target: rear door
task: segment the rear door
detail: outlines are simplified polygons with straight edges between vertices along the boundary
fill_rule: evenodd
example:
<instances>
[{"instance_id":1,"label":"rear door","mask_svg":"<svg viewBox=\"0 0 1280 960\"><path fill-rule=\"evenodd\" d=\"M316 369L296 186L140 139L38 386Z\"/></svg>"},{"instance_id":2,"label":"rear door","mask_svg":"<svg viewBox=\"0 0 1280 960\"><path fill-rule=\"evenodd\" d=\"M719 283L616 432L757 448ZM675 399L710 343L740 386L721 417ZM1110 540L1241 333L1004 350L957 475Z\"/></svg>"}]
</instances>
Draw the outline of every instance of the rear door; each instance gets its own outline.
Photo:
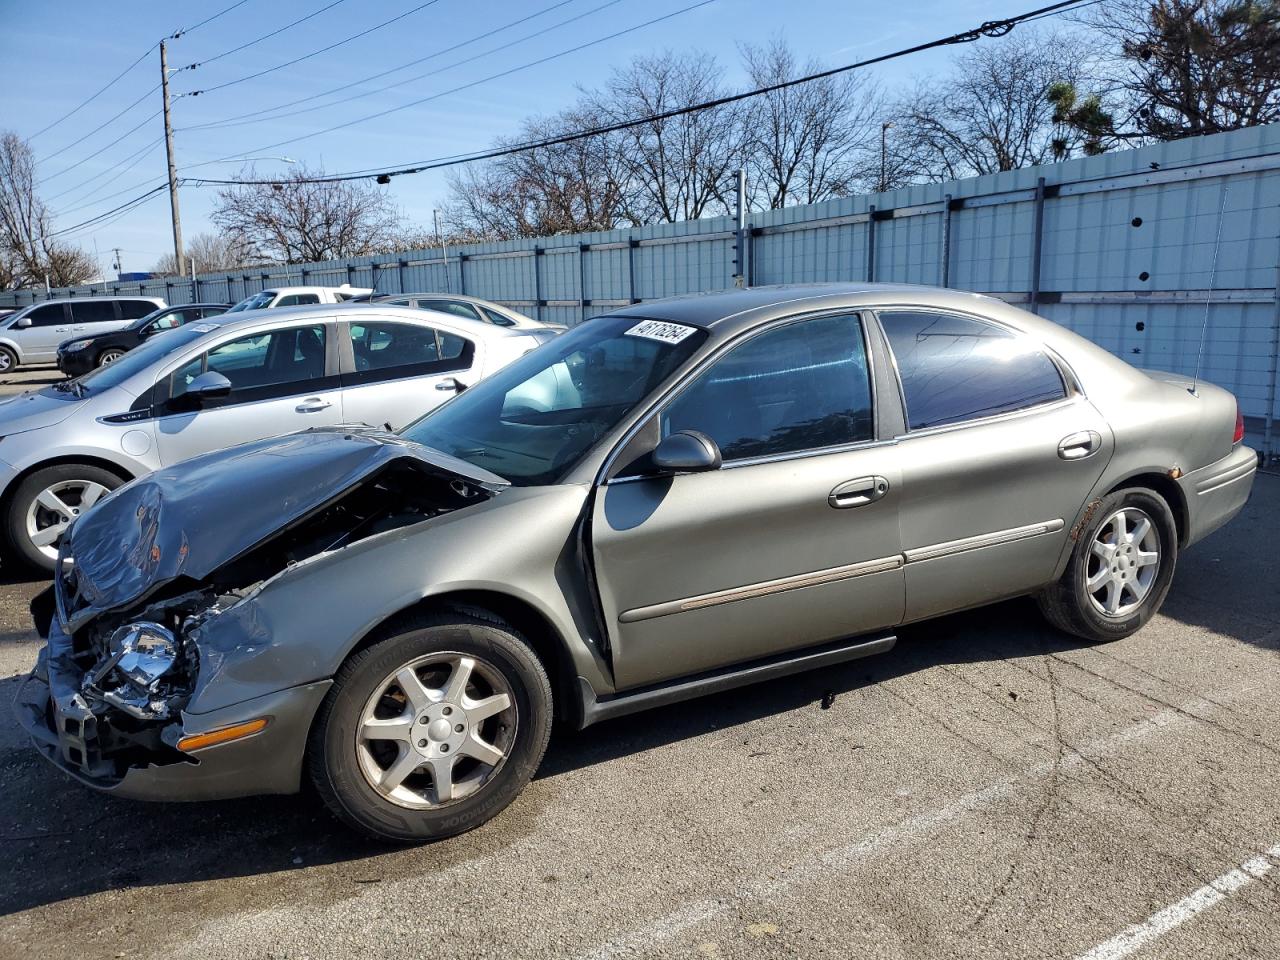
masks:
<instances>
[{"instance_id":1,"label":"rear door","mask_svg":"<svg viewBox=\"0 0 1280 960\"><path fill-rule=\"evenodd\" d=\"M75 302L69 304L72 320L71 337L92 336L121 328L128 321L121 321L118 304L112 301L92 301Z\"/></svg>"},{"instance_id":2,"label":"rear door","mask_svg":"<svg viewBox=\"0 0 1280 960\"><path fill-rule=\"evenodd\" d=\"M358 320L343 321L338 326L343 355L342 368L343 408L348 422L401 428L457 394L457 383L466 386L474 382L481 366L476 340L443 328L396 319L364 315Z\"/></svg>"},{"instance_id":3,"label":"rear door","mask_svg":"<svg viewBox=\"0 0 1280 960\"><path fill-rule=\"evenodd\" d=\"M895 359L906 408L908 432L899 442L902 468L901 528L906 565L907 619L912 620L1027 592L1050 580L1077 515L1112 453L1110 427L1075 386L1069 370L1036 342L985 319L941 311L902 309L878 313Z\"/></svg>"},{"instance_id":4,"label":"rear door","mask_svg":"<svg viewBox=\"0 0 1280 960\"><path fill-rule=\"evenodd\" d=\"M650 435L649 448L673 432L696 429L716 440L725 463L719 470L674 476L629 475L626 467L597 492L591 529L595 570L619 688L630 688L815 645L898 624L903 614L903 577L898 524L899 472L894 444L877 442L866 330L859 316L847 313L787 321L769 328L723 353L649 420L638 436ZM634 460L631 444L618 459Z\"/></svg>"},{"instance_id":5,"label":"rear door","mask_svg":"<svg viewBox=\"0 0 1280 960\"><path fill-rule=\"evenodd\" d=\"M232 445L314 427L339 424L343 419L332 322L317 319L310 323L270 329L233 337L163 373L157 385L159 416L155 423L160 461L166 465L203 453ZM229 396L196 404L184 398L185 390L198 375L214 370L229 378L233 386Z\"/></svg>"}]
</instances>

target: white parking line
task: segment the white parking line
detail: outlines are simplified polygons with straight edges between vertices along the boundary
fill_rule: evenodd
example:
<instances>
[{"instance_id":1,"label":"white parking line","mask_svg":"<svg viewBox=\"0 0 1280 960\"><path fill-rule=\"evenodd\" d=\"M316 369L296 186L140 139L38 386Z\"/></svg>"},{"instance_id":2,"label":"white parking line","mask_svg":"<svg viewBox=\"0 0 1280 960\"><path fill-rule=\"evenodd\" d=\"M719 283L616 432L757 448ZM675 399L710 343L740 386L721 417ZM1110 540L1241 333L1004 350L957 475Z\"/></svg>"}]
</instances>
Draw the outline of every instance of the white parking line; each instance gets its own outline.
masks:
<instances>
[{"instance_id":1,"label":"white parking line","mask_svg":"<svg viewBox=\"0 0 1280 960\"><path fill-rule=\"evenodd\" d=\"M1251 859L1206 884L1183 899L1156 913L1143 923L1135 925L1079 956L1076 960L1120 960L1200 913L1219 904L1231 894L1265 876L1275 868L1280 860L1280 843L1262 855Z\"/></svg>"},{"instance_id":2,"label":"white parking line","mask_svg":"<svg viewBox=\"0 0 1280 960\"><path fill-rule=\"evenodd\" d=\"M818 853L779 874L773 872L750 879L721 896L696 900L580 954L577 960L605 960L647 952L698 925L730 911L741 902L774 898L801 882L830 871L847 868L898 843L913 839L986 806L1029 781L1044 777L1054 770L1055 762L1045 760L963 796L949 804L886 826L876 833ZM1082 745L1079 752L1071 751L1057 763L1058 770L1069 770L1105 755L1166 728L1220 710L1226 702L1248 694L1254 686L1247 685L1204 699L1198 699L1165 709L1144 720Z\"/></svg>"}]
</instances>

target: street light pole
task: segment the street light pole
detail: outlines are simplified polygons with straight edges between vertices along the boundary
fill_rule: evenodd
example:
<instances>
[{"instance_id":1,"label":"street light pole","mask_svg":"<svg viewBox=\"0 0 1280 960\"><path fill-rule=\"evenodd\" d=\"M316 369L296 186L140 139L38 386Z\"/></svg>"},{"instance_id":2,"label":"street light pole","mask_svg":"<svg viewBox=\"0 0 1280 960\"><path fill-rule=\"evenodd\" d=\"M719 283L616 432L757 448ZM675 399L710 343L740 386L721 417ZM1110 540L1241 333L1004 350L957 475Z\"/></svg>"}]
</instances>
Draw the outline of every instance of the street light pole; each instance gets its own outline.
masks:
<instances>
[{"instance_id":1,"label":"street light pole","mask_svg":"<svg viewBox=\"0 0 1280 960\"><path fill-rule=\"evenodd\" d=\"M890 121L884 121L881 125L880 175L878 186L878 192L886 192L888 188L887 177L887 130L895 125Z\"/></svg>"},{"instance_id":2,"label":"street light pole","mask_svg":"<svg viewBox=\"0 0 1280 960\"><path fill-rule=\"evenodd\" d=\"M180 275L184 259L175 163L169 92L166 41L162 40L160 44L160 58L162 78L163 120L167 162L169 195L171 204L172 224L174 244L175 266Z\"/></svg>"}]
</instances>

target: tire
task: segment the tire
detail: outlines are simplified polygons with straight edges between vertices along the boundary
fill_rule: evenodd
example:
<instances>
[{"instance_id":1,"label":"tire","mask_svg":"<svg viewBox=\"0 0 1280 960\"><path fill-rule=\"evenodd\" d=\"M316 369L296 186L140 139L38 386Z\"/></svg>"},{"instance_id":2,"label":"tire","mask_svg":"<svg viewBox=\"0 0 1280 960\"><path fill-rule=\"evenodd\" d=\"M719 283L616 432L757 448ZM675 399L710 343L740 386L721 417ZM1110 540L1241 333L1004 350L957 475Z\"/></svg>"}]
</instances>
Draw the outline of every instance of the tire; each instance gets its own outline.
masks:
<instances>
[{"instance_id":1,"label":"tire","mask_svg":"<svg viewBox=\"0 0 1280 960\"><path fill-rule=\"evenodd\" d=\"M548 743L553 713L552 691L546 670L528 643L509 625L480 613L460 611L402 621L391 633L350 657L340 669L313 725L307 748L307 766L316 789L334 816L358 831L382 841L413 842L441 839L473 829L501 812L527 785L540 763ZM399 679L409 668L423 689L408 697ZM463 660L473 662L464 695L455 691ZM444 799L439 796L436 772L446 770L450 779ZM366 722L379 725L374 739L365 738ZM497 762L482 762L480 755L502 754ZM499 710L504 695L508 706Z\"/></svg>"},{"instance_id":2,"label":"tire","mask_svg":"<svg viewBox=\"0 0 1280 960\"><path fill-rule=\"evenodd\" d=\"M99 355L97 365L100 367L104 366L117 360L125 354L125 350L118 348L108 348Z\"/></svg>"},{"instance_id":3,"label":"tire","mask_svg":"<svg viewBox=\"0 0 1280 960\"><path fill-rule=\"evenodd\" d=\"M1160 609L1169 589L1177 562L1178 544L1176 524L1170 507L1158 493L1144 487L1119 490L1101 499L1087 517L1062 577L1036 597L1040 610L1051 625L1067 633L1095 642L1107 642L1122 639L1138 631ZM1149 527L1141 527L1143 517L1149 522Z\"/></svg>"},{"instance_id":4,"label":"tire","mask_svg":"<svg viewBox=\"0 0 1280 960\"><path fill-rule=\"evenodd\" d=\"M33 522L38 534L53 528L66 526L86 508L84 500L91 497L89 505L127 481L116 474L94 465L72 463L55 465L38 470L20 483L9 500L5 522L7 539L13 556L32 568L52 572L56 562L56 546L61 537L61 533L47 543L37 543L32 538L29 524ZM37 498L46 491L53 493L65 509L55 511L37 503Z\"/></svg>"},{"instance_id":5,"label":"tire","mask_svg":"<svg viewBox=\"0 0 1280 960\"><path fill-rule=\"evenodd\" d=\"M0 375L4 375L15 372L17 370L19 363L15 353L10 348L0 346Z\"/></svg>"}]
</instances>

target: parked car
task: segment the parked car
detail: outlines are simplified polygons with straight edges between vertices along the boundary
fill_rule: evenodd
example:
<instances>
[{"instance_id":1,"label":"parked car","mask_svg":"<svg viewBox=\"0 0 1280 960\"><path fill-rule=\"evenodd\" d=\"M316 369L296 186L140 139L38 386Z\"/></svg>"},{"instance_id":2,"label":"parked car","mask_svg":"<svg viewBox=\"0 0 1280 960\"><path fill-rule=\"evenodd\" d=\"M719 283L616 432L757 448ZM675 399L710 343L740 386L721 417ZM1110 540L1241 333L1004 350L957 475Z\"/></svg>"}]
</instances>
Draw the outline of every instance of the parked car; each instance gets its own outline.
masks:
<instances>
[{"instance_id":1,"label":"parked car","mask_svg":"<svg viewBox=\"0 0 1280 960\"><path fill-rule=\"evenodd\" d=\"M60 537L72 521L108 491L142 474L210 450L314 426L355 422L400 427L537 344L522 332L468 323L441 314L379 305L331 306L222 314L158 334L119 359L84 376L0 401L0 499L8 542L15 556L38 568L53 569Z\"/></svg>"},{"instance_id":2,"label":"parked car","mask_svg":"<svg viewBox=\"0 0 1280 960\"><path fill-rule=\"evenodd\" d=\"M370 288L356 288L345 284L339 287L305 286L295 286L266 289L242 300L230 308L229 312L234 312L295 306L344 303L371 293Z\"/></svg>"},{"instance_id":3,"label":"parked car","mask_svg":"<svg viewBox=\"0 0 1280 960\"><path fill-rule=\"evenodd\" d=\"M63 300L51 300L34 303L0 319L0 375L23 365L56 361L58 345L71 337L118 330L166 305L162 298L130 296L126 297L79 297Z\"/></svg>"},{"instance_id":4,"label":"parked car","mask_svg":"<svg viewBox=\"0 0 1280 960\"><path fill-rule=\"evenodd\" d=\"M156 310L134 321L122 329L67 341L59 345L57 352L57 363L60 370L70 376L78 376L100 366L113 362L154 334L195 321L220 315L229 309L230 304L193 303Z\"/></svg>"},{"instance_id":5,"label":"parked car","mask_svg":"<svg viewBox=\"0 0 1280 960\"><path fill-rule=\"evenodd\" d=\"M580 727L643 708L890 650L898 625L1022 594L1035 594L1050 623L1089 641L1115 640L1137 631L1163 603L1179 553L1230 519L1246 502L1257 466L1232 395L1181 376L1140 372L1069 331L991 298L915 286L836 285L747 290L644 304L590 320L533 351L397 434L339 428L305 432L206 455L131 483L74 522L64 542L46 648L17 698L22 721L42 755L84 783L125 797L174 800L297 791L305 774L338 817L364 832L398 841L455 835L492 817L518 794L540 764L554 715ZM53 604L36 603L40 629Z\"/></svg>"},{"instance_id":6,"label":"parked car","mask_svg":"<svg viewBox=\"0 0 1280 960\"><path fill-rule=\"evenodd\" d=\"M558 333L568 328L564 325L547 323L536 320L502 305L477 298L461 295L430 293L412 293L393 295L375 295L370 298L375 301L438 311L499 326L536 330L552 330Z\"/></svg>"}]
</instances>

